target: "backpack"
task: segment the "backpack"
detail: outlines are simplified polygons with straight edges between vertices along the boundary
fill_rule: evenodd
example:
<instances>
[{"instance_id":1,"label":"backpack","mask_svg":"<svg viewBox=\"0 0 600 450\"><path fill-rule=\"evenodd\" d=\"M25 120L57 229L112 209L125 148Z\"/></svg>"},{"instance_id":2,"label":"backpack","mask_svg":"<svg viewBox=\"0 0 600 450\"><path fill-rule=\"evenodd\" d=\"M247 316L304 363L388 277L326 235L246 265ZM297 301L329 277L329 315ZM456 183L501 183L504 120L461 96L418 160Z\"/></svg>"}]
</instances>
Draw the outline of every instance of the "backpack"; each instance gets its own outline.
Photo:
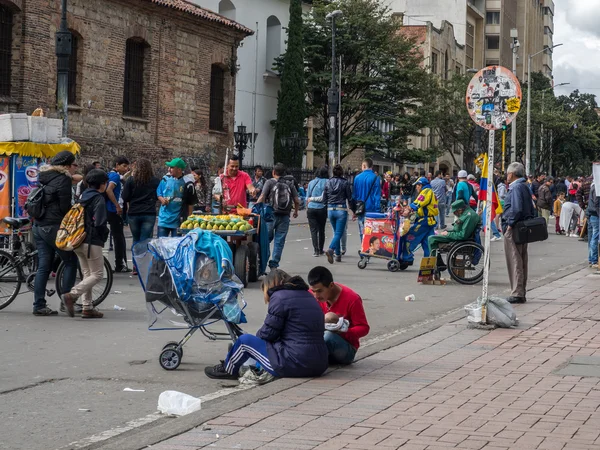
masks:
<instances>
[{"instance_id":1,"label":"backpack","mask_svg":"<svg viewBox=\"0 0 600 450\"><path fill-rule=\"evenodd\" d=\"M25 204L24 209L28 214L31 218L39 220L43 218L46 210L46 206L44 202L44 193L46 185L41 185L33 189L28 196Z\"/></svg>"},{"instance_id":2,"label":"backpack","mask_svg":"<svg viewBox=\"0 0 600 450\"><path fill-rule=\"evenodd\" d=\"M84 205L80 203L75 203L64 217L58 230L55 243L58 249L66 251L72 251L83 244L87 235L85 228L85 209Z\"/></svg>"},{"instance_id":3,"label":"backpack","mask_svg":"<svg viewBox=\"0 0 600 450\"><path fill-rule=\"evenodd\" d=\"M271 194L272 202L272 206L275 214L279 214L281 215L290 213L293 207L292 192L291 188L287 181L280 178L276 183L273 189Z\"/></svg>"}]
</instances>

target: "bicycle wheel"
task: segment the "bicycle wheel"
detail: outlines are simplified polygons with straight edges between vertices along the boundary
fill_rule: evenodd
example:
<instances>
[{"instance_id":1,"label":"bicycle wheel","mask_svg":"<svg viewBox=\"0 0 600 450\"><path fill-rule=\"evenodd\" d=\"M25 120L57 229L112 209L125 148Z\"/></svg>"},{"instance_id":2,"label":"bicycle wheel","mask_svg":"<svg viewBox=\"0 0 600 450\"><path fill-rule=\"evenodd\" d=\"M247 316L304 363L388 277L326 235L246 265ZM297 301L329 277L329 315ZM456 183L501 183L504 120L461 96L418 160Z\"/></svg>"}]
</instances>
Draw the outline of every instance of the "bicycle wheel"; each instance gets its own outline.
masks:
<instances>
[{"instance_id":1,"label":"bicycle wheel","mask_svg":"<svg viewBox=\"0 0 600 450\"><path fill-rule=\"evenodd\" d=\"M108 260L104 256L104 274L102 280L92 288L92 299L94 307L95 307L102 303L107 297L112 289L113 277L112 269ZM62 261L56 273L56 290L60 297L63 293L64 264ZM83 279L83 275L79 263L78 264L75 284L78 284Z\"/></svg>"},{"instance_id":2,"label":"bicycle wheel","mask_svg":"<svg viewBox=\"0 0 600 450\"><path fill-rule=\"evenodd\" d=\"M23 274L21 269L12 256L7 251L0 250L0 310L8 306L16 297L19 293L23 277Z\"/></svg>"},{"instance_id":3,"label":"bicycle wheel","mask_svg":"<svg viewBox=\"0 0 600 450\"><path fill-rule=\"evenodd\" d=\"M483 255L484 251L483 247L476 243L467 241L458 244L452 247L449 253L447 262L448 270L452 278L459 283L469 285L477 284L483 279L484 263Z\"/></svg>"}]
</instances>

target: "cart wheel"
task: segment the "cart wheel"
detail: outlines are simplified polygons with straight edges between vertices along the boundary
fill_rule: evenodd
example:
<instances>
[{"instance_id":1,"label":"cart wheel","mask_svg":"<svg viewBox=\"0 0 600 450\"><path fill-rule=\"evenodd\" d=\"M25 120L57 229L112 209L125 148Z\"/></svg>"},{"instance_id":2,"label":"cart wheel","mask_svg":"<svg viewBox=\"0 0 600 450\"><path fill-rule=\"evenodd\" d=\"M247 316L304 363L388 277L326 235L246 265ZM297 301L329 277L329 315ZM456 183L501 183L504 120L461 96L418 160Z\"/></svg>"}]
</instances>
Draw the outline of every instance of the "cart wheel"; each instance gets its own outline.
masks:
<instances>
[{"instance_id":1,"label":"cart wheel","mask_svg":"<svg viewBox=\"0 0 600 450\"><path fill-rule=\"evenodd\" d=\"M406 270L410 265L410 263L406 262L399 262L399 269L402 271Z\"/></svg>"},{"instance_id":2,"label":"cart wheel","mask_svg":"<svg viewBox=\"0 0 600 450\"><path fill-rule=\"evenodd\" d=\"M176 350L172 347L164 348L159 357L159 362L162 368L166 370L174 370L178 368L180 364L182 359L182 355Z\"/></svg>"},{"instance_id":3,"label":"cart wheel","mask_svg":"<svg viewBox=\"0 0 600 450\"><path fill-rule=\"evenodd\" d=\"M242 283L244 287L247 287L248 281L249 262L248 261L248 247L244 245L237 248L234 257L234 267L235 273Z\"/></svg>"},{"instance_id":4,"label":"cart wheel","mask_svg":"<svg viewBox=\"0 0 600 450\"><path fill-rule=\"evenodd\" d=\"M171 348L175 349L179 346L179 342L175 341L171 341L169 342L163 346L163 350L168 349L166 348ZM181 355L182 358L183 354L183 347L182 347L178 350Z\"/></svg>"},{"instance_id":5,"label":"cart wheel","mask_svg":"<svg viewBox=\"0 0 600 450\"><path fill-rule=\"evenodd\" d=\"M401 267L401 263L397 260L393 259L388 262L387 267L390 272L397 272Z\"/></svg>"},{"instance_id":6,"label":"cart wheel","mask_svg":"<svg viewBox=\"0 0 600 450\"><path fill-rule=\"evenodd\" d=\"M367 266L367 259L365 258L361 258L357 264L359 269L365 269Z\"/></svg>"},{"instance_id":7,"label":"cart wheel","mask_svg":"<svg viewBox=\"0 0 600 450\"><path fill-rule=\"evenodd\" d=\"M248 282L254 282L258 281L259 273L259 255L260 247L258 243L254 242L249 242L247 246L248 248L248 263L249 267Z\"/></svg>"}]
</instances>

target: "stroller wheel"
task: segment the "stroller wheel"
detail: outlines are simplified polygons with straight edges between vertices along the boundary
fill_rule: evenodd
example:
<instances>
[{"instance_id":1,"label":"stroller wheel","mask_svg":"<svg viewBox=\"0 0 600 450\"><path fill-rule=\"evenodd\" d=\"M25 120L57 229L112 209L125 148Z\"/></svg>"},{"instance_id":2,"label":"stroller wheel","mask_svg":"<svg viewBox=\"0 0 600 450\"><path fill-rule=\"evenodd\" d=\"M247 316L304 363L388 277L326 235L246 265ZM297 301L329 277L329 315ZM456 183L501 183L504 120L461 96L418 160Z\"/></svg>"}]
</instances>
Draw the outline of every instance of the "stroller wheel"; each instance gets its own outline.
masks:
<instances>
[{"instance_id":1,"label":"stroller wheel","mask_svg":"<svg viewBox=\"0 0 600 450\"><path fill-rule=\"evenodd\" d=\"M161 353L159 358L159 362L162 368L166 370L174 370L178 368L181 362L182 356L179 352L172 347L169 347L164 349Z\"/></svg>"},{"instance_id":2,"label":"stroller wheel","mask_svg":"<svg viewBox=\"0 0 600 450\"><path fill-rule=\"evenodd\" d=\"M367 266L367 259L365 258L361 258L357 264L359 269L365 269Z\"/></svg>"},{"instance_id":3,"label":"stroller wheel","mask_svg":"<svg viewBox=\"0 0 600 450\"><path fill-rule=\"evenodd\" d=\"M168 349L166 348L171 348L175 349L179 346L179 342L175 341L171 341L169 342L163 346L163 350ZM179 352L183 357L183 348L182 346L179 350Z\"/></svg>"},{"instance_id":4,"label":"stroller wheel","mask_svg":"<svg viewBox=\"0 0 600 450\"><path fill-rule=\"evenodd\" d=\"M393 259L388 262L387 267L390 272L397 272L401 267L401 263L397 260L396 260Z\"/></svg>"}]
</instances>

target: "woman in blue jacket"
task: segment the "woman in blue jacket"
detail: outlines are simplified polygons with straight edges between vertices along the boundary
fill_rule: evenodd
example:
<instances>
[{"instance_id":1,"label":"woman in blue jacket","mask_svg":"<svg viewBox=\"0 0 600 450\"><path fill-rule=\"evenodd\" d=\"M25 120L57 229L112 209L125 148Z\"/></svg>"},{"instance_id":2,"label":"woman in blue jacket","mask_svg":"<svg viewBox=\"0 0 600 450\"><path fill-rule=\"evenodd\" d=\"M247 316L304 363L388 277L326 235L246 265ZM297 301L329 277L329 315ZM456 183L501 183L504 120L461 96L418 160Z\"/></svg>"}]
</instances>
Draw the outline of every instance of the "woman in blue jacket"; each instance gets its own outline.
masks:
<instances>
[{"instance_id":1,"label":"woman in blue jacket","mask_svg":"<svg viewBox=\"0 0 600 450\"><path fill-rule=\"evenodd\" d=\"M328 352L324 339L324 316L321 308L310 293L308 286L300 276L291 277L280 269L270 271L263 282L262 287L268 310L264 323L255 336L250 334L244 334L238 338L224 361L212 367L205 368L205 373L209 378L220 379L237 379L241 367L248 359L253 358L270 374L277 377L318 377L328 368Z\"/></svg>"}]
</instances>

